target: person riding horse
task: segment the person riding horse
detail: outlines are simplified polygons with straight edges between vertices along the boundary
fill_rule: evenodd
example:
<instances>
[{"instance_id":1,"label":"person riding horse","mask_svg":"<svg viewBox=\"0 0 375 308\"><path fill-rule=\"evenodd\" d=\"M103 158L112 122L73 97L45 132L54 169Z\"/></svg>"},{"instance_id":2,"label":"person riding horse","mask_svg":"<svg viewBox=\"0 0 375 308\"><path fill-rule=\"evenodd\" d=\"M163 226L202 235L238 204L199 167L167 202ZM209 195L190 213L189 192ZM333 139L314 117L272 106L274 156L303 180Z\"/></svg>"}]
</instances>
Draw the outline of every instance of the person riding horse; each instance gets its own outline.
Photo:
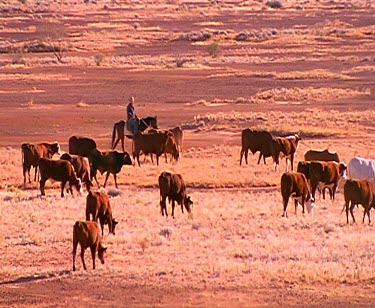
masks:
<instances>
[{"instance_id":1,"label":"person riding horse","mask_svg":"<svg viewBox=\"0 0 375 308\"><path fill-rule=\"evenodd\" d=\"M139 121L137 116L135 113L134 101L134 97L132 96L129 101L128 105L127 106L127 123L126 121L127 130L131 131L133 135L138 131L138 125Z\"/></svg>"}]
</instances>

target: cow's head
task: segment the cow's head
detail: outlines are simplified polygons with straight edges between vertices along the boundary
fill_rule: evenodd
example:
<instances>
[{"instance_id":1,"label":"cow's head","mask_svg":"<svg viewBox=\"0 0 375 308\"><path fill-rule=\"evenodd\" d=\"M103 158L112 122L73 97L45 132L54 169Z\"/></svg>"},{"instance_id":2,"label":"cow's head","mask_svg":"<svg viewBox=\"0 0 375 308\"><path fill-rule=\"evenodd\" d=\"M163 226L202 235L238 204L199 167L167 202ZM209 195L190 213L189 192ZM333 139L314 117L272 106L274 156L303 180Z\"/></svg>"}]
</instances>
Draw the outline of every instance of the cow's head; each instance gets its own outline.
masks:
<instances>
[{"instance_id":1,"label":"cow's head","mask_svg":"<svg viewBox=\"0 0 375 308\"><path fill-rule=\"evenodd\" d=\"M72 182L70 182L70 186L72 186L73 185L76 189L80 196L82 196L82 194L83 192L81 179L77 178Z\"/></svg>"},{"instance_id":2,"label":"cow's head","mask_svg":"<svg viewBox=\"0 0 375 308\"><path fill-rule=\"evenodd\" d=\"M98 246L98 257L102 264L106 263L104 261L104 253L106 252L107 248L101 241Z\"/></svg>"},{"instance_id":3,"label":"cow's head","mask_svg":"<svg viewBox=\"0 0 375 308\"><path fill-rule=\"evenodd\" d=\"M112 224L109 225L111 226L109 232L109 233L113 233L111 234L115 235L115 230L116 226L118 223L118 221L116 219L112 218Z\"/></svg>"},{"instance_id":4,"label":"cow's head","mask_svg":"<svg viewBox=\"0 0 375 308\"><path fill-rule=\"evenodd\" d=\"M185 209L186 209L188 213L191 213L192 212L193 202L190 197L191 196L185 196L183 203L184 202Z\"/></svg>"},{"instance_id":5,"label":"cow's head","mask_svg":"<svg viewBox=\"0 0 375 308\"><path fill-rule=\"evenodd\" d=\"M60 155L60 146L58 142L56 140L51 146L50 150L52 155L56 153Z\"/></svg>"},{"instance_id":6,"label":"cow's head","mask_svg":"<svg viewBox=\"0 0 375 308\"><path fill-rule=\"evenodd\" d=\"M347 168L346 164L341 162L339 166L339 174L341 177L344 176L345 170L347 170Z\"/></svg>"},{"instance_id":7,"label":"cow's head","mask_svg":"<svg viewBox=\"0 0 375 308\"><path fill-rule=\"evenodd\" d=\"M313 210L315 205L314 199L310 198L312 199L309 199L306 203L307 212L310 214L313 214Z\"/></svg>"},{"instance_id":8,"label":"cow's head","mask_svg":"<svg viewBox=\"0 0 375 308\"><path fill-rule=\"evenodd\" d=\"M130 157L129 153L125 152L123 154L123 165L132 165L133 163Z\"/></svg>"}]
</instances>

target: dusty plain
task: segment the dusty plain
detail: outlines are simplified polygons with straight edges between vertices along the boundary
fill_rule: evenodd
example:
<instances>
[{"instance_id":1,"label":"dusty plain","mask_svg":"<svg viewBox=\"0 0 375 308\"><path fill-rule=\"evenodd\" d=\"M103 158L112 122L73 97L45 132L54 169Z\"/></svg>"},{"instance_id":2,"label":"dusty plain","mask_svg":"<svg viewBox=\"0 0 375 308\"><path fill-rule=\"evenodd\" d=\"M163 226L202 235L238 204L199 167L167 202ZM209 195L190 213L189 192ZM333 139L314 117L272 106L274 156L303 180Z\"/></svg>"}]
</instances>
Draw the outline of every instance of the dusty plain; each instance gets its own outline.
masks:
<instances>
[{"instance_id":1,"label":"dusty plain","mask_svg":"<svg viewBox=\"0 0 375 308\"><path fill-rule=\"evenodd\" d=\"M314 215L294 214L291 201L288 210L289 218L281 218L282 208L279 182L286 163L282 161L279 172L275 172L271 160L265 165L256 165L257 157L250 155L248 164L239 165L241 130L247 127L268 130L276 135L299 134L302 138L296 160L302 160L304 152L311 148L336 150L345 164L355 155L375 159L375 23L375 7L372 1L281 1L282 8L272 8L264 1L79 1L1 1L0 8L0 264L0 307L80 307L84 306L130 307L375 307L375 227L361 222L362 208L356 209L357 224L346 224L341 192L334 202L318 199ZM76 220L85 218L85 195L60 197L58 183L47 183L46 197L41 198L37 183L23 185L20 144L24 142L60 142L63 151L67 151L68 138L73 134L94 138L102 150L110 150L113 124L125 117L125 107L130 95L135 97L137 114L142 117L157 115L160 128L166 129L179 125L184 129L185 136L181 160L177 163L165 163L162 158L159 167L147 160L140 166L125 166L119 174L119 190L115 189L112 176L107 187L115 217L119 220L117 234L103 236L108 248L105 265L97 264L97 270L91 270L91 255L86 251L88 270L84 271L77 257L77 272L72 271L72 226ZM176 219L161 217L157 176L165 170L181 173L186 180L188 192L194 201L193 215L182 214L177 208ZM52 46L60 48L60 53L45 52ZM131 152L131 143L127 139L126 150ZM98 176L102 184L105 176Z\"/></svg>"}]
</instances>

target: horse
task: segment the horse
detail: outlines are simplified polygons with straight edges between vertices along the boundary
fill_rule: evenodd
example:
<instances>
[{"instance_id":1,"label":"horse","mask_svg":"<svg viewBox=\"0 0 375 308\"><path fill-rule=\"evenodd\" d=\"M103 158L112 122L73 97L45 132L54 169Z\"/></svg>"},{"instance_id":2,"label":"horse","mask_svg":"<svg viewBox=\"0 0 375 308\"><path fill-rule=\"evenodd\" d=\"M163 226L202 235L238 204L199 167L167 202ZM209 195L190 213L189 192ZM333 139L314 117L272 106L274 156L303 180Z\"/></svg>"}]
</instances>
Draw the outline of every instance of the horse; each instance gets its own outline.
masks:
<instances>
[{"instance_id":1,"label":"horse","mask_svg":"<svg viewBox=\"0 0 375 308\"><path fill-rule=\"evenodd\" d=\"M121 139L122 148L123 152L125 152L124 143L125 135L126 121L122 120L120 121L115 123L113 128L112 139L112 150L113 148L114 150ZM143 132L148 128L153 128L157 129L158 128L157 121L157 116L153 117L149 116L145 118L137 118L138 122L138 131Z\"/></svg>"}]
</instances>

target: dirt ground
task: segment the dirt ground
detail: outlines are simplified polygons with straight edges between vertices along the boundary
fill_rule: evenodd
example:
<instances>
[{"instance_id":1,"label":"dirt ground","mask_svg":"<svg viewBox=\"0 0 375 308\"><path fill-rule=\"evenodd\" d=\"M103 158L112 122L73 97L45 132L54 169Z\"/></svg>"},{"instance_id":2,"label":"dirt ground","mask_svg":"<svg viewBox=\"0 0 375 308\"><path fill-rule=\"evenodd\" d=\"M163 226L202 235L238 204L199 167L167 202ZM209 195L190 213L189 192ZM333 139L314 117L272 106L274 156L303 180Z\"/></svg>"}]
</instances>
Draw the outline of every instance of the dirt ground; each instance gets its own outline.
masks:
<instances>
[{"instance_id":1,"label":"dirt ground","mask_svg":"<svg viewBox=\"0 0 375 308\"><path fill-rule=\"evenodd\" d=\"M53 1L49 6L43 1L15 5L10 0L1 4L0 30L0 149L18 151L22 142L51 142L57 140L66 152L69 136L78 135L94 138L101 150L110 150L113 123L125 118L126 105L130 96L135 96L136 114L142 117L158 115L159 128L183 127L185 133L183 158L193 156L198 165L200 153L216 147L225 148L216 159L223 158L228 149L241 144L240 132L246 127L269 129L274 133L301 133L305 150L309 143L320 149L332 144L345 159L353 155L361 155L374 159L375 71L375 46L374 3L366 1L285 1L282 9L271 9L262 1L153 1L149 3L125 1L100 1L86 4ZM52 260L58 260L62 250L70 265L69 253L60 248L48 249L48 256L41 250L31 254L9 248L8 239L17 236L15 231L8 237L7 230L3 230L0 242L5 251L5 266L0 272L0 307L80 307L84 305L112 307L302 307L373 307L375 303L375 277L353 282L335 280L311 283L281 278L274 273L269 277L249 275L237 282L223 279L198 279L199 272L179 274L175 281L170 273L139 270L140 275L105 268L74 273L69 269L58 270L58 264L47 274L29 273L26 269L36 263L48 264ZM62 40L67 44L62 63L58 63L52 53L3 52L9 45L18 48L43 37L40 25L50 20L63 22L68 35ZM20 161L9 166L6 157L0 163L8 168L1 171L1 193L7 193L11 186L23 190ZM160 170L146 164L140 173L143 181L156 176ZM255 186L260 187L264 170L251 165L242 167L250 173L256 168ZM128 183L120 176L120 186L138 190L145 186L139 181ZM208 48L212 42L219 42L220 52L212 57ZM236 35L246 30L250 33L245 41L235 39ZM369 242L375 243L373 227L366 232ZM210 39L194 40L190 37L210 33ZM236 182L221 189L238 190L241 185ZM94 59L97 54L104 55L103 62L96 66ZM239 151L233 154L233 163L238 168ZM35 183L27 192L37 194L38 189ZM175 64L181 59L185 61L181 68ZM279 180L272 174L271 186ZM140 261L135 266L151 268ZM231 170L226 161L220 168ZM335 113L334 120L322 120ZM4 208L8 203L2 200L0 206ZM174 256L183 262L184 255ZM128 141L125 150L132 151ZM201 191L189 186L196 194ZM196 258L206 258L198 252ZM202 159L211 159L205 153Z\"/></svg>"}]
</instances>

